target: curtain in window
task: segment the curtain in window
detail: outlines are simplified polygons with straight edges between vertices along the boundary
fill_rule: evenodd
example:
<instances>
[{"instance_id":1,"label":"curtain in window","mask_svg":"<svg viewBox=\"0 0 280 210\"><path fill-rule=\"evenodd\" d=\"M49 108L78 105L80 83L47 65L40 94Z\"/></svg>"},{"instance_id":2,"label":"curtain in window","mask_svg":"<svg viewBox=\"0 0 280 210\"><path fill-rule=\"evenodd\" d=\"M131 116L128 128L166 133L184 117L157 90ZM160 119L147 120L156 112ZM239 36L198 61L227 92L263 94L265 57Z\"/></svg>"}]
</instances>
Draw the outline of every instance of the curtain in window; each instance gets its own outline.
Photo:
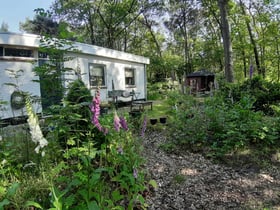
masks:
<instances>
[{"instance_id":1,"label":"curtain in window","mask_svg":"<svg viewBox=\"0 0 280 210\"><path fill-rule=\"evenodd\" d=\"M134 73L134 69L125 69L125 84L128 85L135 85Z\"/></svg>"},{"instance_id":2,"label":"curtain in window","mask_svg":"<svg viewBox=\"0 0 280 210\"><path fill-rule=\"evenodd\" d=\"M105 83L104 66L99 65L95 65L91 64L89 65L90 81L90 85L93 86L97 86L101 85L104 86L105 84Z\"/></svg>"},{"instance_id":3,"label":"curtain in window","mask_svg":"<svg viewBox=\"0 0 280 210\"><path fill-rule=\"evenodd\" d=\"M134 77L134 74L133 69L126 69L125 73L125 77Z\"/></svg>"}]
</instances>

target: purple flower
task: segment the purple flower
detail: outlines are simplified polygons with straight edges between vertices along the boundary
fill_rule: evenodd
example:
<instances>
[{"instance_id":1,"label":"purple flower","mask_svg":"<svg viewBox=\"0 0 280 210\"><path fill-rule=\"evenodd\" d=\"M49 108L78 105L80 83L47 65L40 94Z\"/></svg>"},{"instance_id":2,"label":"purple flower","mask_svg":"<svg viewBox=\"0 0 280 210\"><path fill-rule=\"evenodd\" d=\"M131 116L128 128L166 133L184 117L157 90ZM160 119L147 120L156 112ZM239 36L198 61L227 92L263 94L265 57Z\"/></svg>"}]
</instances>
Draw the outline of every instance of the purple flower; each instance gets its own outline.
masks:
<instances>
[{"instance_id":1,"label":"purple flower","mask_svg":"<svg viewBox=\"0 0 280 210\"><path fill-rule=\"evenodd\" d=\"M104 135L107 135L109 131L108 128L103 128L103 131Z\"/></svg>"},{"instance_id":2,"label":"purple flower","mask_svg":"<svg viewBox=\"0 0 280 210\"><path fill-rule=\"evenodd\" d=\"M253 65L251 64L250 63L249 74L250 79L252 79L253 75Z\"/></svg>"},{"instance_id":3,"label":"purple flower","mask_svg":"<svg viewBox=\"0 0 280 210\"><path fill-rule=\"evenodd\" d=\"M114 126L115 130L119 132L121 126L119 117L118 116L116 112L115 111L114 120Z\"/></svg>"},{"instance_id":4,"label":"purple flower","mask_svg":"<svg viewBox=\"0 0 280 210\"><path fill-rule=\"evenodd\" d=\"M94 96L91 107L91 112L93 113L92 120L92 124L95 125L98 130L103 132L103 130L101 124L99 123L100 107L100 93L99 88L98 88L95 94L95 98Z\"/></svg>"},{"instance_id":5,"label":"purple flower","mask_svg":"<svg viewBox=\"0 0 280 210\"><path fill-rule=\"evenodd\" d=\"M133 168L133 175L136 180L138 177L138 170L135 168Z\"/></svg>"},{"instance_id":6,"label":"purple flower","mask_svg":"<svg viewBox=\"0 0 280 210\"><path fill-rule=\"evenodd\" d=\"M126 121L124 117L120 117L120 124L122 128L126 131L128 131L128 126Z\"/></svg>"},{"instance_id":7,"label":"purple flower","mask_svg":"<svg viewBox=\"0 0 280 210\"><path fill-rule=\"evenodd\" d=\"M123 148L122 147L118 147L117 152L118 150L118 153L122 155L123 153Z\"/></svg>"},{"instance_id":8,"label":"purple flower","mask_svg":"<svg viewBox=\"0 0 280 210\"><path fill-rule=\"evenodd\" d=\"M147 119L146 114L143 121L143 124L141 132L141 137L145 137L144 136L146 130L147 124Z\"/></svg>"}]
</instances>

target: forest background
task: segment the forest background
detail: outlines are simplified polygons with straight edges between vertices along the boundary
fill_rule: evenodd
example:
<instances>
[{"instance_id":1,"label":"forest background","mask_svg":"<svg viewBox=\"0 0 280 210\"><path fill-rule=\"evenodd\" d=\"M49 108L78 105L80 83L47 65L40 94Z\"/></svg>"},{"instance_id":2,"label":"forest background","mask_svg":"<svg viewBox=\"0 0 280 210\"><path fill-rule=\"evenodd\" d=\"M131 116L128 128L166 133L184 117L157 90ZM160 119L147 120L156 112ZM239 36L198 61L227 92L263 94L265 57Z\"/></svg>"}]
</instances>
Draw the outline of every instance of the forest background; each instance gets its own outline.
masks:
<instances>
[{"instance_id":1,"label":"forest background","mask_svg":"<svg viewBox=\"0 0 280 210\"><path fill-rule=\"evenodd\" d=\"M229 82L241 82L250 77L257 74L273 82L280 82L280 42L279 37L280 19L280 3L274 0L256 0L252 1L242 0L220 0L216 1L208 0L120 0L109 1L97 0L55 0L49 10L35 9L35 15L33 20L28 19L20 25L20 29L25 32L56 37L95 45L150 57L151 63L148 67L148 80L154 82L161 81L166 78L181 79L187 74L202 69L206 69L224 77ZM2 24L1 31L7 30L7 25Z\"/></svg>"}]
</instances>

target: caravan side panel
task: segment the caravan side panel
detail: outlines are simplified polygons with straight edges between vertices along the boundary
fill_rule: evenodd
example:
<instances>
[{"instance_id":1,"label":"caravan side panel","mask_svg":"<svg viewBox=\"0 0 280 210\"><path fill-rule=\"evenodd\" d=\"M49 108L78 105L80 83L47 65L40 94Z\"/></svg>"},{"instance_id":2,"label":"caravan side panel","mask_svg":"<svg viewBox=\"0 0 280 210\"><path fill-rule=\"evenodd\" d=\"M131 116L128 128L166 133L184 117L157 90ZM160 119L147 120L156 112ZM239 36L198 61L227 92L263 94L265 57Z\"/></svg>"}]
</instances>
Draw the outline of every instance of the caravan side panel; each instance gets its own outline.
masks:
<instances>
[{"instance_id":1,"label":"caravan side panel","mask_svg":"<svg viewBox=\"0 0 280 210\"><path fill-rule=\"evenodd\" d=\"M31 81L38 79L32 71L33 67L33 64L26 62L18 62L4 61L0 61L0 84L1 88L0 97L1 101L8 103L1 107L0 114L0 119L4 119L9 118L25 115L26 113L25 108L16 110L11 108L11 102L10 104L11 94L17 89L11 85L7 85L8 83L15 84L21 91L25 91L31 94L31 95L40 97L40 87L39 83ZM20 70L24 70L20 74L19 78L15 79L9 72L9 70L15 72ZM34 104L35 112L41 112L41 107L40 103Z\"/></svg>"},{"instance_id":2,"label":"caravan side panel","mask_svg":"<svg viewBox=\"0 0 280 210\"><path fill-rule=\"evenodd\" d=\"M78 54L72 54L73 59L65 63L65 67L69 67L75 70L73 71L78 73L86 85L91 91L92 95L94 95L97 88L96 86L91 86L90 81L89 64L95 64L104 66L105 70L105 85L100 86L101 100L106 102L112 100L108 95L108 91L110 91L114 88L116 90L122 90L126 91L131 92L132 90L136 92L138 99L146 99L146 93L145 70L145 64L138 63L121 60L90 55L80 53ZM125 68L130 68L134 69L135 77L135 85L129 86L125 84ZM76 73L66 74L65 80L69 82L78 78L75 74ZM131 100L130 96L129 98L121 97L120 100L127 101ZM70 83L66 83L67 86Z\"/></svg>"}]
</instances>

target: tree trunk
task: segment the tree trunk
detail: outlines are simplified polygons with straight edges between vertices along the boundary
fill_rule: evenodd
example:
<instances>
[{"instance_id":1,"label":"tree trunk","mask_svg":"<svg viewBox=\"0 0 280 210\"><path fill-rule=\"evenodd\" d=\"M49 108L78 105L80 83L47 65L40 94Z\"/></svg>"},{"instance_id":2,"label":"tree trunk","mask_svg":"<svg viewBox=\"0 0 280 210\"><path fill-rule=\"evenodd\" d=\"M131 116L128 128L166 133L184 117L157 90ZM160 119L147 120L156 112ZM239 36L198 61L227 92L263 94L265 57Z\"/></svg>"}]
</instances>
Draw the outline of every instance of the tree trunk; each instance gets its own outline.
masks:
<instances>
[{"instance_id":1,"label":"tree trunk","mask_svg":"<svg viewBox=\"0 0 280 210\"><path fill-rule=\"evenodd\" d=\"M247 66L246 63L247 65L246 60L246 55L245 57L246 54L244 49L242 50L242 54L243 68L244 75L245 79L247 76Z\"/></svg>"},{"instance_id":2,"label":"tree trunk","mask_svg":"<svg viewBox=\"0 0 280 210\"><path fill-rule=\"evenodd\" d=\"M277 57L276 55L277 61L277 82L279 82L280 80L280 61L279 57L280 59L280 54L279 45L277 41L279 39L275 38L276 48L276 53Z\"/></svg>"},{"instance_id":3,"label":"tree trunk","mask_svg":"<svg viewBox=\"0 0 280 210\"><path fill-rule=\"evenodd\" d=\"M152 24L150 24L148 18L147 19L146 15L144 15L144 24L150 33L154 42L155 42L157 51L159 57L162 58L162 54L160 45L156 37L155 33L154 33L152 28Z\"/></svg>"},{"instance_id":4,"label":"tree trunk","mask_svg":"<svg viewBox=\"0 0 280 210\"><path fill-rule=\"evenodd\" d=\"M254 53L255 60L258 73L260 75L262 74L262 70L261 70L259 58L258 53L256 42L254 38L254 35L253 35L249 20L246 18L246 14L245 7L242 1L240 0L240 5L243 15L245 19L246 25L249 35L251 44L252 44Z\"/></svg>"},{"instance_id":5,"label":"tree trunk","mask_svg":"<svg viewBox=\"0 0 280 210\"><path fill-rule=\"evenodd\" d=\"M227 10L228 0L218 0L218 3L220 11L221 22L220 26L223 40L224 53L225 65L225 75L226 81L231 83L234 82L233 67L232 47L230 33L230 29L228 21L228 12Z\"/></svg>"}]
</instances>

